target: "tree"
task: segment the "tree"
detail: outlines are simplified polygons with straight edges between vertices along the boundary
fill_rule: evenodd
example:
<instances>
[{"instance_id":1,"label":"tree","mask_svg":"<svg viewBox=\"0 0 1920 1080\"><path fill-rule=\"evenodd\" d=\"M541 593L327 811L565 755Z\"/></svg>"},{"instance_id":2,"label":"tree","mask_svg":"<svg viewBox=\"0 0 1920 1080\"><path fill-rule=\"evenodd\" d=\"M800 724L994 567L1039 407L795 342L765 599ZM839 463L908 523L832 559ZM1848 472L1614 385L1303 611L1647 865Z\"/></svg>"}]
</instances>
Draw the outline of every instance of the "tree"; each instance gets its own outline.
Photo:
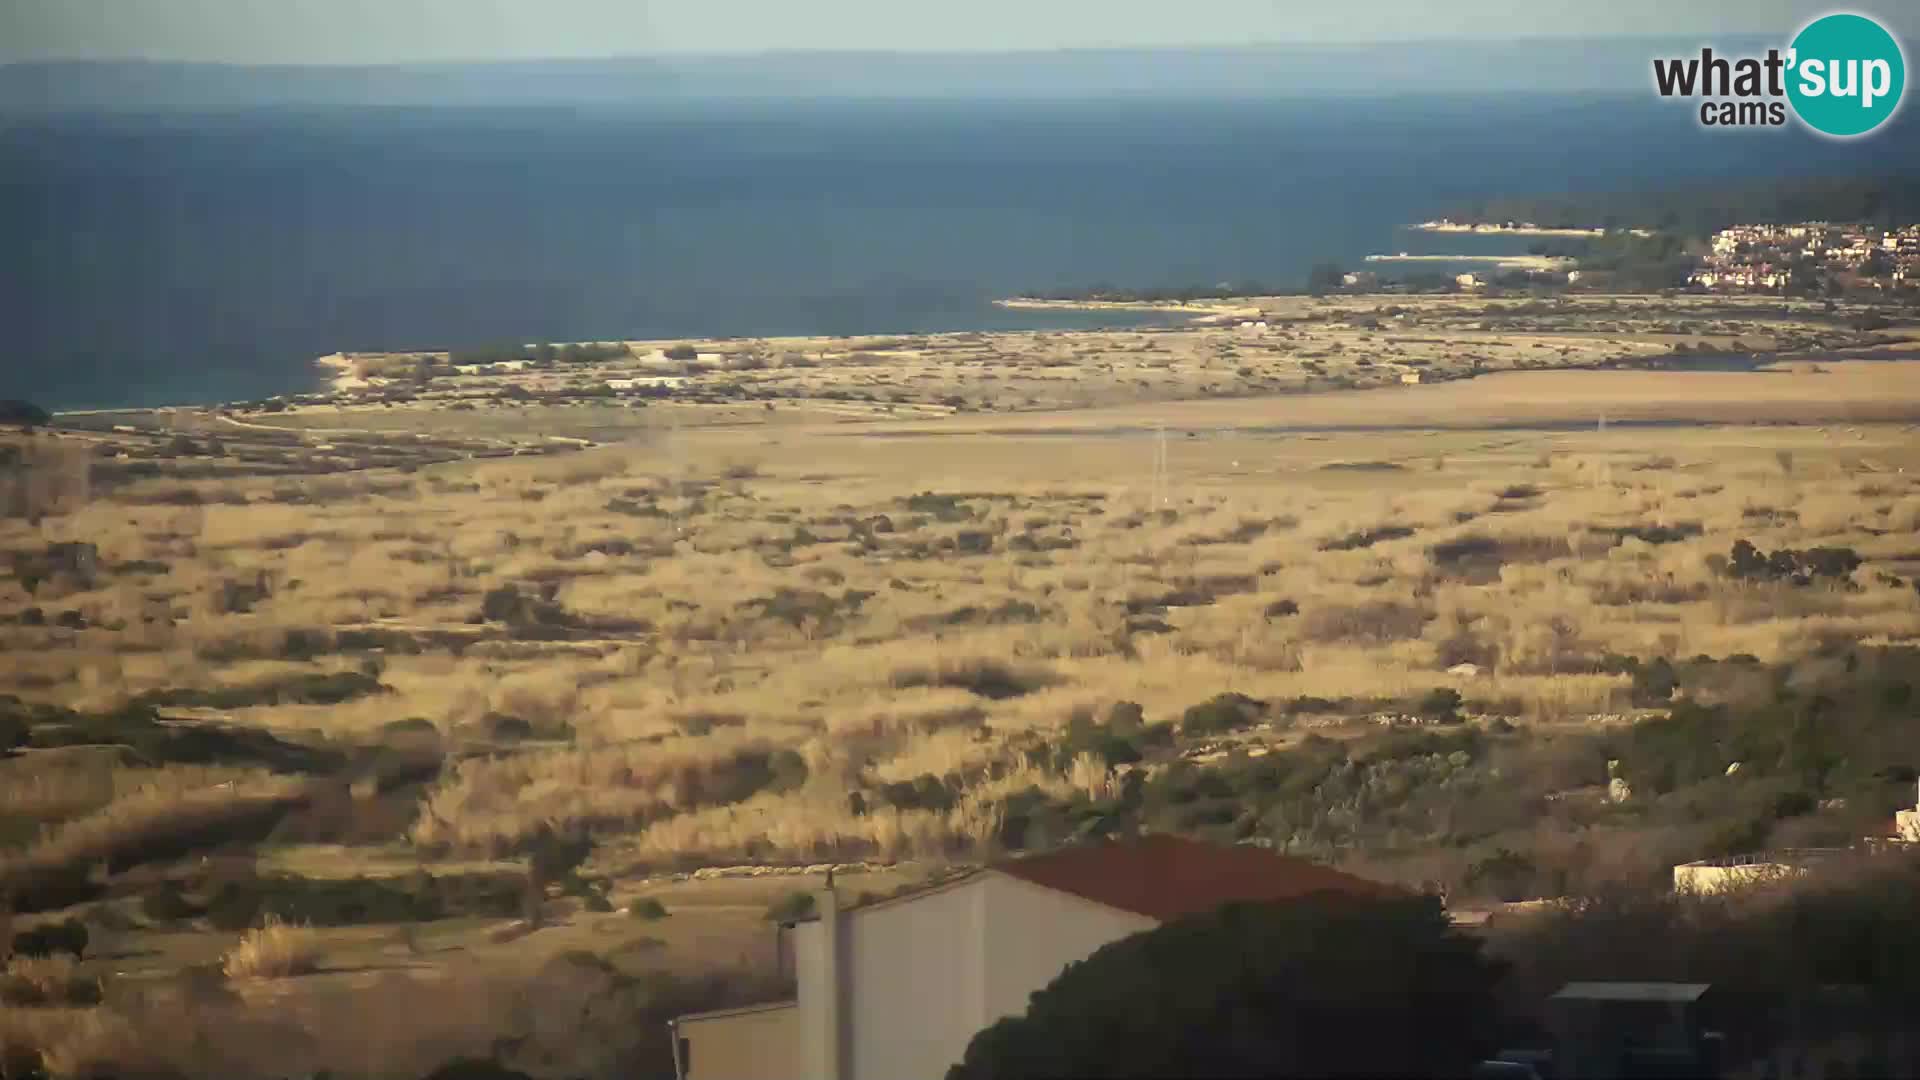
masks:
<instances>
[{"instance_id":1,"label":"tree","mask_svg":"<svg viewBox=\"0 0 1920 1080\"><path fill-rule=\"evenodd\" d=\"M1315 296L1322 296L1339 289L1344 283L1344 272L1336 263L1323 262L1314 265L1309 272L1307 284L1308 292Z\"/></svg>"},{"instance_id":2,"label":"tree","mask_svg":"<svg viewBox=\"0 0 1920 1080\"><path fill-rule=\"evenodd\" d=\"M1363 901L1328 895L1279 904L1230 905L1214 913L1176 922L1106 945L1034 994L1026 1015L1004 1019L976 1035L947 1080L976 1080L1050 1076L1461 1076L1491 1048L1496 1017L1491 993L1502 969L1480 955L1480 942L1452 930L1437 898L1426 896Z\"/></svg>"},{"instance_id":3,"label":"tree","mask_svg":"<svg viewBox=\"0 0 1920 1080\"><path fill-rule=\"evenodd\" d=\"M28 428L43 426L50 422L51 416L45 409L31 402L17 399L0 399L0 425Z\"/></svg>"}]
</instances>

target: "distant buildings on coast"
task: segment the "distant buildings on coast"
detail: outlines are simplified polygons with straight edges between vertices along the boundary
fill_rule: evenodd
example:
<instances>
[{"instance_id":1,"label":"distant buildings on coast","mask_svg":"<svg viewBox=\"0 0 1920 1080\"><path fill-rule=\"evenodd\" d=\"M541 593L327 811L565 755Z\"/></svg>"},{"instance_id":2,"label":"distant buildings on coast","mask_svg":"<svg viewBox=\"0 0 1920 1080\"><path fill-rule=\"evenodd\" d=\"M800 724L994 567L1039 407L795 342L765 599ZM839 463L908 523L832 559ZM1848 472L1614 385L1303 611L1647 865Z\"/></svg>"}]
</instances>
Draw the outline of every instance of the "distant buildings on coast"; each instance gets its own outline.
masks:
<instances>
[{"instance_id":1,"label":"distant buildings on coast","mask_svg":"<svg viewBox=\"0 0 1920 1080\"><path fill-rule=\"evenodd\" d=\"M1826 288L1843 290L1895 288L1920 282L1920 224L1891 229L1821 222L1771 225L1736 225L1715 233L1699 268L1690 273L1689 283L1710 289L1746 292Z\"/></svg>"},{"instance_id":2,"label":"distant buildings on coast","mask_svg":"<svg viewBox=\"0 0 1920 1080\"><path fill-rule=\"evenodd\" d=\"M1442 218L1411 225L1412 230L1440 233L1460 233L1492 235L1598 237L1606 235L1609 230L1599 227L1590 228L1545 226L1530 222L1466 223ZM1652 236L1652 230L1633 228L1620 231L1636 236Z\"/></svg>"}]
</instances>

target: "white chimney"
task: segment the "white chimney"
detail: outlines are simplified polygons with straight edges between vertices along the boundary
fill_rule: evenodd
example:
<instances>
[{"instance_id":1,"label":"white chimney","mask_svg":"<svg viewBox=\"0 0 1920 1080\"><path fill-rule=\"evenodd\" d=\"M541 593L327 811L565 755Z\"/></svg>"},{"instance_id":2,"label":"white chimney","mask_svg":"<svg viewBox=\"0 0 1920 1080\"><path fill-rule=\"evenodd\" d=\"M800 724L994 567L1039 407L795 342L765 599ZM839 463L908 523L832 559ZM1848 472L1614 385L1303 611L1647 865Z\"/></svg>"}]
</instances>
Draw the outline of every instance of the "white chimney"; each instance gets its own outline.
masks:
<instances>
[{"instance_id":1,"label":"white chimney","mask_svg":"<svg viewBox=\"0 0 1920 1080\"><path fill-rule=\"evenodd\" d=\"M796 1000L802 1026L800 1063L805 1080L847 1080L847 1018L844 1012L849 996L845 972L841 914L835 890L828 888L814 894L817 921L797 925L794 938L797 975Z\"/></svg>"}]
</instances>

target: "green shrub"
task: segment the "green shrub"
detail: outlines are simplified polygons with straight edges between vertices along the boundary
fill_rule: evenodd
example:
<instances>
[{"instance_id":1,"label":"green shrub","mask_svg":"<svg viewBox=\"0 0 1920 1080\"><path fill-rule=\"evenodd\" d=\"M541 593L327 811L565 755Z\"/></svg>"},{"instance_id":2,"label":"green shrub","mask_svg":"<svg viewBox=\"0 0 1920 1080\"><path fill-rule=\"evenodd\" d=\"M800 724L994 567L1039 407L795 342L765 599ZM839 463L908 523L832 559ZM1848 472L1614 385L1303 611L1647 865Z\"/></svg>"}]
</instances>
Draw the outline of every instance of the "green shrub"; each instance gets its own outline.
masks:
<instances>
[{"instance_id":1,"label":"green shrub","mask_svg":"<svg viewBox=\"0 0 1920 1080\"><path fill-rule=\"evenodd\" d=\"M307 926L328 927L417 922L442 918L447 912L447 904L438 888L424 888L414 879L315 879L289 875L276 875L242 883L226 882L206 904L204 913L210 925L219 930L234 931L255 928L268 919Z\"/></svg>"},{"instance_id":2,"label":"green shrub","mask_svg":"<svg viewBox=\"0 0 1920 1080\"><path fill-rule=\"evenodd\" d=\"M1139 732L1145 725L1143 708L1137 703L1130 701L1121 701L1113 704L1109 709L1107 719L1108 728L1116 735L1126 737Z\"/></svg>"},{"instance_id":3,"label":"green shrub","mask_svg":"<svg viewBox=\"0 0 1920 1080\"><path fill-rule=\"evenodd\" d=\"M411 717L388 722L381 726L380 734L383 739L395 738L439 736L439 729L432 721L422 717Z\"/></svg>"},{"instance_id":4,"label":"green shrub","mask_svg":"<svg viewBox=\"0 0 1920 1080\"><path fill-rule=\"evenodd\" d=\"M1328 541L1319 546L1321 551L1345 551L1363 549L1385 541L1405 538L1414 535L1415 529L1399 526L1385 526L1356 532L1343 537Z\"/></svg>"},{"instance_id":5,"label":"green shrub","mask_svg":"<svg viewBox=\"0 0 1920 1080\"><path fill-rule=\"evenodd\" d=\"M1415 714L1427 719L1444 721L1459 719L1458 711L1462 704L1462 697L1456 690L1446 687L1440 687L1429 691L1417 701L1414 707Z\"/></svg>"},{"instance_id":6,"label":"green shrub","mask_svg":"<svg viewBox=\"0 0 1920 1080\"><path fill-rule=\"evenodd\" d=\"M1247 726L1259 716L1265 706L1262 702L1239 693L1230 692L1217 695L1207 701L1190 707L1183 713L1180 727L1181 733L1190 736L1201 736L1225 733Z\"/></svg>"},{"instance_id":7,"label":"green shrub","mask_svg":"<svg viewBox=\"0 0 1920 1080\"><path fill-rule=\"evenodd\" d=\"M189 900L178 886L170 882L164 882L143 894L141 898L141 912L149 920L155 922L172 922L195 917L203 912Z\"/></svg>"},{"instance_id":8,"label":"green shrub","mask_svg":"<svg viewBox=\"0 0 1920 1080\"><path fill-rule=\"evenodd\" d=\"M133 706L151 708L185 707L232 710L261 705L309 704L318 705L337 705L362 697L389 691L376 677L359 670L328 673L303 673L249 685L203 689L172 689L148 691L134 700Z\"/></svg>"},{"instance_id":9,"label":"green shrub","mask_svg":"<svg viewBox=\"0 0 1920 1080\"><path fill-rule=\"evenodd\" d=\"M1851 548L1818 548L1807 550L1780 549L1770 553L1762 553L1749 541L1741 539L1732 546L1725 565L1726 576L1745 581L1775 581L1804 586L1822 578L1837 582L1846 581L1864 560Z\"/></svg>"},{"instance_id":10,"label":"green shrub","mask_svg":"<svg viewBox=\"0 0 1920 1080\"><path fill-rule=\"evenodd\" d=\"M583 834L562 834L544 823L527 844L529 874L536 887L563 882L590 856L593 846L591 838Z\"/></svg>"},{"instance_id":11,"label":"green shrub","mask_svg":"<svg viewBox=\"0 0 1920 1080\"><path fill-rule=\"evenodd\" d=\"M1481 941L1451 929L1437 900L1429 897L1371 901L1343 897L1266 905L1231 905L1211 914L1178 920L1105 946L1034 994L1025 1014L998 1021L975 1036L947 1080L1013 1080L1044 1076L1233 1076L1461 1075L1496 1045L1493 990L1501 969L1481 956ZM1411 990L1378 993L1381 981ZM1381 1039L1389 1029L1402 1037Z\"/></svg>"},{"instance_id":12,"label":"green shrub","mask_svg":"<svg viewBox=\"0 0 1920 1080\"><path fill-rule=\"evenodd\" d=\"M883 784L878 791L880 798L894 808L905 810L923 810L944 811L950 809L958 800L957 792L942 778L929 773L918 776L910 781L900 781Z\"/></svg>"}]
</instances>

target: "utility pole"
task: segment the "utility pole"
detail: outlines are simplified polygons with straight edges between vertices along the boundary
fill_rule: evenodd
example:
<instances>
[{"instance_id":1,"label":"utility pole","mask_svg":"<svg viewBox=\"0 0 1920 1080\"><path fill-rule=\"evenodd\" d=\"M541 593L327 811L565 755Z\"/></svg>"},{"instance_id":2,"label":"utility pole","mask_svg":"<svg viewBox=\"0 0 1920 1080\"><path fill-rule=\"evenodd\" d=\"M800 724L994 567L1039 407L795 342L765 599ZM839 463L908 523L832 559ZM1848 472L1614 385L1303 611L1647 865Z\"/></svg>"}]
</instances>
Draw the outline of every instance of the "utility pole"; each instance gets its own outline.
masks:
<instances>
[{"instance_id":1,"label":"utility pole","mask_svg":"<svg viewBox=\"0 0 1920 1080\"><path fill-rule=\"evenodd\" d=\"M1598 471L1598 483L1603 486L1611 487L1611 460L1604 445L1601 448L1601 465ZM1600 412L1597 424L1597 433L1604 435L1606 431L1607 419L1606 413L1604 409Z\"/></svg>"},{"instance_id":2,"label":"utility pole","mask_svg":"<svg viewBox=\"0 0 1920 1080\"><path fill-rule=\"evenodd\" d=\"M670 517L670 522L676 542L683 531L682 518L686 496L686 483L679 415L677 410L669 406L669 476L673 507Z\"/></svg>"},{"instance_id":3,"label":"utility pole","mask_svg":"<svg viewBox=\"0 0 1920 1080\"><path fill-rule=\"evenodd\" d=\"M1152 481L1152 506L1156 511L1162 509L1168 501L1167 489L1168 485L1168 455L1165 429L1162 423L1156 421Z\"/></svg>"}]
</instances>

